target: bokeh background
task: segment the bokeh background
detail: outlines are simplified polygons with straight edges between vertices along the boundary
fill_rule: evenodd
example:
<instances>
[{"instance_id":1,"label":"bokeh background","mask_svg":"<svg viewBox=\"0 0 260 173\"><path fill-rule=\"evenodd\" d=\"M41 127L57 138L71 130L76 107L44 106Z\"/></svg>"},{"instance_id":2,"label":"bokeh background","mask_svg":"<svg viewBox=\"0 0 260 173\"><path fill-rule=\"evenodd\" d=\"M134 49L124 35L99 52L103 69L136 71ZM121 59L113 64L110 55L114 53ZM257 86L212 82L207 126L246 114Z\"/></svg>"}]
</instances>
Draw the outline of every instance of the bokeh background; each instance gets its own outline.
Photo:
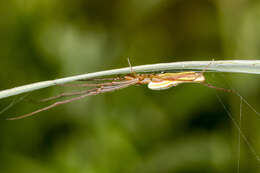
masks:
<instances>
[{"instance_id":1,"label":"bokeh background","mask_svg":"<svg viewBox=\"0 0 260 173\"><path fill-rule=\"evenodd\" d=\"M239 160L240 172L260 172L260 164L245 142L241 139L241 150L238 149L238 131L219 102L217 97L220 97L235 119L239 121L240 99L234 94L219 92L198 84L185 84L163 91L151 91L145 86L135 86L119 91L91 97L44 112L33 117L17 121L5 121L6 117L20 115L44 106L34 101L72 89L58 86L32 93L19 103L0 115L0 173L28 173L32 172L43 173L54 173L58 172L69 173L158 173L210 173L237 172ZM132 65L136 65L190 60L247 59L258 59L260 55L260 0L135 0L74 0L1 0L0 5L0 90L30 83L73 75L128 66L126 58L131 57ZM256 110L260 111L259 75L210 73L206 74L208 82L216 86L236 89ZM260 154L260 118L244 104L241 128L257 153ZM3 109L16 98L0 99L0 108Z\"/></svg>"}]
</instances>

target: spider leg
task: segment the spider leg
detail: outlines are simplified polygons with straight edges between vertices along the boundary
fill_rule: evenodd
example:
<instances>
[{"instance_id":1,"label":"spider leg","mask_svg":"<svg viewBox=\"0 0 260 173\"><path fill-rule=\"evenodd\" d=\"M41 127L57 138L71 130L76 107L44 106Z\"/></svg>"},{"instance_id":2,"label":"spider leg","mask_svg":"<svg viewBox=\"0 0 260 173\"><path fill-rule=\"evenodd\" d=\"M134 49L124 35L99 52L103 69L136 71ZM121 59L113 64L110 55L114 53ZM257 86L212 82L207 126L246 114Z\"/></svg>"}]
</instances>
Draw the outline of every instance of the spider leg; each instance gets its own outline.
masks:
<instances>
[{"instance_id":1,"label":"spider leg","mask_svg":"<svg viewBox=\"0 0 260 173\"><path fill-rule=\"evenodd\" d=\"M40 100L40 102L45 102L60 98L65 97L77 95L81 95L87 93L88 93L95 89L94 87L94 89L86 90L75 92L62 93L56 96L51 97Z\"/></svg>"},{"instance_id":2,"label":"spider leg","mask_svg":"<svg viewBox=\"0 0 260 173\"><path fill-rule=\"evenodd\" d=\"M75 87L87 87L96 86L94 87L103 86L107 86L118 85L126 83L130 82L128 81L130 80L126 80L122 81L114 81L102 83L93 83L77 84L64 84L64 86Z\"/></svg>"},{"instance_id":3,"label":"spider leg","mask_svg":"<svg viewBox=\"0 0 260 173\"><path fill-rule=\"evenodd\" d=\"M234 91L230 89L222 88L214 86L208 83L202 82L201 83L201 84L210 88L217 89L218 90L222 90L222 91L234 93Z\"/></svg>"},{"instance_id":4,"label":"spider leg","mask_svg":"<svg viewBox=\"0 0 260 173\"><path fill-rule=\"evenodd\" d=\"M138 79L133 79L124 84L116 86L108 86L96 88L93 89L96 89L89 92L89 91L90 90L84 91L88 93L86 93L76 97L69 99L61 101L58 101L46 107L42 108L39 109L30 113L22 115L17 117L9 118L6 120L16 120L25 118L33 115L47 110L55 107L61 105L72 102L78 100L82 99L88 96L95 95L107 92L115 91L116 90L125 88L138 83Z\"/></svg>"},{"instance_id":5,"label":"spider leg","mask_svg":"<svg viewBox=\"0 0 260 173\"><path fill-rule=\"evenodd\" d=\"M130 80L120 83L122 84L109 86L105 86L98 88L100 89L100 93L110 92L113 91L129 87L129 86L137 84L139 82L138 79L132 79L134 80Z\"/></svg>"},{"instance_id":6,"label":"spider leg","mask_svg":"<svg viewBox=\"0 0 260 173\"><path fill-rule=\"evenodd\" d=\"M92 92L94 93L89 93L81 95L82 96L75 97L71 99L69 99L62 101L58 101L46 107L42 108L39 109L30 113L26 114L25 114L21 116L10 118L6 119L9 120L16 120L25 118L41 112L55 107L59 105L65 104L73 101L78 100L91 95L93 95L96 93Z\"/></svg>"},{"instance_id":7,"label":"spider leg","mask_svg":"<svg viewBox=\"0 0 260 173\"><path fill-rule=\"evenodd\" d=\"M120 80L124 80L124 78L122 77L117 76L119 77L109 78L100 78L86 79L82 79L77 81L113 81Z\"/></svg>"},{"instance_id":8,"label":"spider leg","mask_svg":"<svg viewBox=\"0 0 260 173\"><path fill-rule=\"evenodd\" d=\"M97 88L93 88L93 89L81 91L75 92L62 93L56 96L51 97L40 100L40 102L44 102L49 101L60 98L65 97L77 95L79 95L83 94L88 93L95 90ZM125 80L127 81L113 82L106 83L94 84L72 84L69 86L82 87L94 86L98 87L111 86L117 85L128 84L129 82L129 80ZM69 85L64 85L67 86Z\"/></svg>"}]
</instances>

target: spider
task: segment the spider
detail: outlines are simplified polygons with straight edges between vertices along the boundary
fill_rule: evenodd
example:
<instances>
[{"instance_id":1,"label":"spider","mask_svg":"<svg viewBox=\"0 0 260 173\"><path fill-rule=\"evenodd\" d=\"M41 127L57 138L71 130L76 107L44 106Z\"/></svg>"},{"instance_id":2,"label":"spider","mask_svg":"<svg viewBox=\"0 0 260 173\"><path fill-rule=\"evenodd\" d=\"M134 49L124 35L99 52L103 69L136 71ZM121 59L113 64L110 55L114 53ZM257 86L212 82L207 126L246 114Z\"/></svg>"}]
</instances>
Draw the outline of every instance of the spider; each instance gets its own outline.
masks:
<instances>
[{"instance_id":1,"label":"spider","mask_svg":"<svg viewBox=\"0 0 260 173\"><path fill-rule=\"evenodd\" d=\"M192 71L171 73L140 74L133 71L129 59L128 60L129 65L131 73L121 77L110 78L106 78L90 79L88 80L94 81L100 83L88 83L75 85L81 87L92 87L94 88L83 90L83 91L63 93L53 97L47 98L40 101L44 102L64 97L72 96L76 96L75 97L68 99L56 102L48 106L41 108L37 110L20 116L8 118L7 120L16 120L25 118L47 110L55 107L61 105L82 99L88 96L96 95L121 89L126 88L133 85L141 85L148 84L148 88L152 90L164 90L177 85L184 83L199 83L211 88L222 90L228 92L232 92L232 90L216 87L212 85L205 82L205 78L204 73L206 71L206 67L202 72L196 72Z\"/></svg>"}]
</instances>

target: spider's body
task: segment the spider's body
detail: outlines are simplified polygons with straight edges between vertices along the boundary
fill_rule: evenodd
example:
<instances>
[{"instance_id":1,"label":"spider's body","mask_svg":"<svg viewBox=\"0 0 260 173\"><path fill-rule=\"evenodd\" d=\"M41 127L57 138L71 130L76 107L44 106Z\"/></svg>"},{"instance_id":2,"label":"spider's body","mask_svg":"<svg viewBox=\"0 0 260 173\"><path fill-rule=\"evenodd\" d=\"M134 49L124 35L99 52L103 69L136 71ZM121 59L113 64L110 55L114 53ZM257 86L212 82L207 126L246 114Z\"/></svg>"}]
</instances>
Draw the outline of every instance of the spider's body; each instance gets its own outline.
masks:
<instances>
[{"instance_id":1,"label":"spider's body","mask_svg":"<svg viewBox=\"0 0 260 173\"><path fill-rule=\"evenodd\" d=\"M205 82L204 71L198 72L188 71L190 72L169 73L147 74L138 74L134 72L131 73L122 77L108 78L92 79L92 81L102 82L100 83L87 83L75 85L81 87L93 87L95 88L88 89L81 91L67 93L63 93L59 95L41 100L44 101L48 101L60 98L62 97L75 96L75 97L66 100L58 101L46 107L37 110L33 112L16 117L12 118L9 118L9 120L13 120L20 119L31 116L40 112L50 109L59 105L65 104L74 101L79 100L88 96L109 92L121 89L126 88L130 86L138 84L142 85L144 84L148 84L148 88L152 90L164 90L182 83L199 83L215 89L223 90L229 92L233 91L222 88L215 87Z\"/></svg>"},{"instance_id":2,"label":"spider's body","mask_svg":"<svg viewBox=\"0 0 260 173\"><path fill-rule=\"evenodd\" d=\"M154 90L162 90L167 89L173 86L175 86L181 83L200 83L205 82L205 78L202 73L196 72L191 72L170 73L150 74L137 74L127 75L124 77L125 79L130 81L135 79L139 80L137 82L137 84L148 84L148 88Z\"/></svg>"}]
</instances>

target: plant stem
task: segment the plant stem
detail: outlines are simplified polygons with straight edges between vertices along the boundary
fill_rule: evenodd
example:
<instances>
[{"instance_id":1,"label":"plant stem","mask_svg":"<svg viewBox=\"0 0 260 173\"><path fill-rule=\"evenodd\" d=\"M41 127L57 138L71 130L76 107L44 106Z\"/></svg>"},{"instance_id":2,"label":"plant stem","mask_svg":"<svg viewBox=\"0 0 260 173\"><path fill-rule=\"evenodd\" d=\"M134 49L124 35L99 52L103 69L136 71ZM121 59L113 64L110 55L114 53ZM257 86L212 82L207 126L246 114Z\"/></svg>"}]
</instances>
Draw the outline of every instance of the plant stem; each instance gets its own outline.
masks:
<instances>
[{"instance_id":1,"label":"plant stem","mask_svg":"<svg viewBox=\"0 0 260 173\"><path fill-rule=\"evenodd\" d=\"M260 60L225 60L221 61L188 61L180 62L164 63L145 65L135 66L131 69L136 72L154 72L180 70L195 70L199 71L207 69L207 71L222 72L246 73L260 74ZM20 94L45 88L59 84L63 84L75 81L107 76L112 75L117 75L130 73L131 71L130 66L125 68L116 69L84 74L52 80L39 82L22 86L0 91L0 99Z\"/></svg>"}]
</instances>

